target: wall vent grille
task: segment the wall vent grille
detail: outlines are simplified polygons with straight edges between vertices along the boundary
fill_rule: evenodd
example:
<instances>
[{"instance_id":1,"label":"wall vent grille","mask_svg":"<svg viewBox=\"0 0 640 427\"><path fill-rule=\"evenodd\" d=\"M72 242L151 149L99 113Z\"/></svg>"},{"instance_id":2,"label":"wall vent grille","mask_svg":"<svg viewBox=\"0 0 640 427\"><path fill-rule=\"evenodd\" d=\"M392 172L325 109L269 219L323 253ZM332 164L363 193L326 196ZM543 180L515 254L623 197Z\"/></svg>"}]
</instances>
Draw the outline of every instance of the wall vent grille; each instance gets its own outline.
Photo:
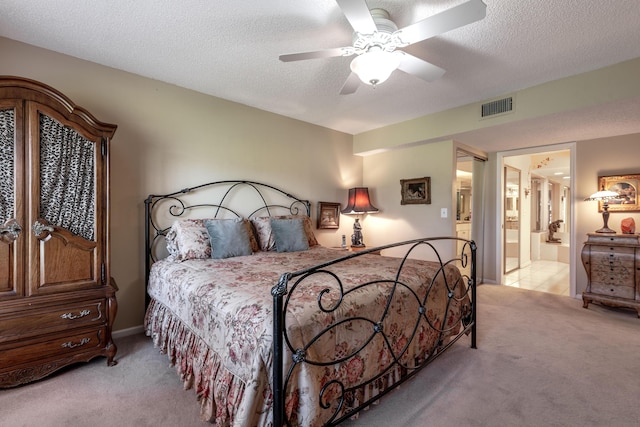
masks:
<instances>
[{"instance_id":1,"label":"wall vent grille","mask_svg":"<svg viewBox=\"0 0 640 427\"><path fill-rule=\"evenodd\" d=\"M499 114L510 112L513 110L513 96L489 102L482 104L481 109L481 117L487 117Z\"/></svg>"}]
</instances>

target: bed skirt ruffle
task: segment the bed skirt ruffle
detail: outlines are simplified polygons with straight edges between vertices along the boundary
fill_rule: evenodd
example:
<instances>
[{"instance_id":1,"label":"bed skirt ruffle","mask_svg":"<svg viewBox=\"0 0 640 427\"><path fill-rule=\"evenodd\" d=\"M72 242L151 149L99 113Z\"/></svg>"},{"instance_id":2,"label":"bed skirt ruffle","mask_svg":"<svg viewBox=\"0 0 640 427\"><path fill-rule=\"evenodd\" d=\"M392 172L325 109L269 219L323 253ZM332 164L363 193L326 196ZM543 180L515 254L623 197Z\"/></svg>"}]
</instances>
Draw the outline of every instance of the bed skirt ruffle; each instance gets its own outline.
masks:
<instances>
[{"instance_id":1,"label":"bed skirt ruffle","mask_svg":"<svg viewBox=\"0 0 640 427\"><path fill-rule=\"evenodd\" d=\"M211 350L204 341L186 327L184 323L162 304L152 299L145 315L145 331L147 336L151 337L154 344L162 353L166 354L182 380L185 390L194 389L201 406L200 416L203 421L211 422L218 427L225 427L242 424L237 423L238 412L242 407L241 403L245 390L245 383L222 366L221 360L218 354Z\"/></svg>"}]
</instances>

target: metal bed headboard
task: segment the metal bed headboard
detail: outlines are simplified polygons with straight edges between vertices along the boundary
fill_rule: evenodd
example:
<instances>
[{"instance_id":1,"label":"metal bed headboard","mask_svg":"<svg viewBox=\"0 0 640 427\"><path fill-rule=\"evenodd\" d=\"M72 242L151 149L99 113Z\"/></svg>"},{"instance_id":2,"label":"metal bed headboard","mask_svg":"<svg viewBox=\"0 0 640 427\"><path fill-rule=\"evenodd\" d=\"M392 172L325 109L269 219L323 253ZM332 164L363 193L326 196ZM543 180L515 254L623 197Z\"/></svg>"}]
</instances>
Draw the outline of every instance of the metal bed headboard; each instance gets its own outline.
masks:
<instances>
[{"instance_id":1,"label":"metal bed headboard","mask_svg":"<svg viewBox=\"0 0 640 427\"><path fill-rule=\"evenodd\" d=\"M207 183L166 194L160 195L151 194L145 200L145 287L148 282L151 265L157 260L155 249L164 238L176 219L187 218L197 210L200 218L205 217L209 218L271 216L275 214L310 215L311 207L309 200L302 199L271 185L254 181L244 180L221 180ZM236 197L240 195L249 195L239 201ZM249 199L248 203L243 202Z\"/></svg>"}]
</instances>

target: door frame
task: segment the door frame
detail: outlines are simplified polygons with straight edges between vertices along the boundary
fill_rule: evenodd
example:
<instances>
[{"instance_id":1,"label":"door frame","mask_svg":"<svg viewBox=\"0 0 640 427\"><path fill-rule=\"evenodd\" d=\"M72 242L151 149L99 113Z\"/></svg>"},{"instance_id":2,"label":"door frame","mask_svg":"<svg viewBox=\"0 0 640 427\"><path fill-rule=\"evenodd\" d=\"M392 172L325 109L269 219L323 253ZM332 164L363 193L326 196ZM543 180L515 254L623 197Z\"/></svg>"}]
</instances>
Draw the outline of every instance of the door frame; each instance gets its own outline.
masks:
<instances>
[{"instance_id":1,"label":"door frame","mask_svg":"<svg viewBox=\"0 0 640 427\"><path fill-rule=\"evenodd\" d=\"M495 221L494 226L496 231L495 240L495 268L497 284L501 284L503 275L503 237L504 231L502 227L503 198L504 178L502 171L504 166L504 157L524 155L530 155L547 152L565 150L569 150L570 154L570 177L572 190L569 208L569 213L571 220L569 229L570 237L570 297L577 298L581 296L576 294L576 270L581 264L581 260L577 257L576 234L576 211L575 207L576 197L575 187L576 183L576 155L575 142L539 146L529 148L496 152L496 163L495 167L496 179L494 189L496 196L496 210L494 213Z\"/></svg>"}]
</instances>

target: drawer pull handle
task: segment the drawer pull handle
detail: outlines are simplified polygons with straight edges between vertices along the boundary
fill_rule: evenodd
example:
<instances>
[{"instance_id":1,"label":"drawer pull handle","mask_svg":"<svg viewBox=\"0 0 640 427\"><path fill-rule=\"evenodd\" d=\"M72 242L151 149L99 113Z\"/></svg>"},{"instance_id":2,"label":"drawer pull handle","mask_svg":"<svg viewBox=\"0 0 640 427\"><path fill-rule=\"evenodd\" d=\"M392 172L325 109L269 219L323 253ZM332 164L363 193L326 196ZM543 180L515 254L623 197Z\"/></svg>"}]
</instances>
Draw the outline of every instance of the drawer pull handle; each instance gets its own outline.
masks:
<instances>
[{"instance_id":1,"label":"drawer pull handle","mask_svg":"<svg viewBox=\"0 0 640 427\"><path fill-rule=\"evenodd\" d=\"M78 313L80 314L75 315L71 312L62 314L60 317L63 319L67 319L72 320L79 319L88 315L91 314L91 311L87 309L83 309L83 310Z\"/></svg>"},{"instance_id":2,"label":"drawer pull handle","mask_svg":"<svg viewBox=\"0 0 640 427\"><path fill-rule=\"evenodd\" d=\"M68 348L70 349L78 347L85 345L91 341L91 339L89 338L82 338L78 343L74 343L70 341L66 342L62 344L61 345L62 348Z\"/></svg>"}]
</instances>

